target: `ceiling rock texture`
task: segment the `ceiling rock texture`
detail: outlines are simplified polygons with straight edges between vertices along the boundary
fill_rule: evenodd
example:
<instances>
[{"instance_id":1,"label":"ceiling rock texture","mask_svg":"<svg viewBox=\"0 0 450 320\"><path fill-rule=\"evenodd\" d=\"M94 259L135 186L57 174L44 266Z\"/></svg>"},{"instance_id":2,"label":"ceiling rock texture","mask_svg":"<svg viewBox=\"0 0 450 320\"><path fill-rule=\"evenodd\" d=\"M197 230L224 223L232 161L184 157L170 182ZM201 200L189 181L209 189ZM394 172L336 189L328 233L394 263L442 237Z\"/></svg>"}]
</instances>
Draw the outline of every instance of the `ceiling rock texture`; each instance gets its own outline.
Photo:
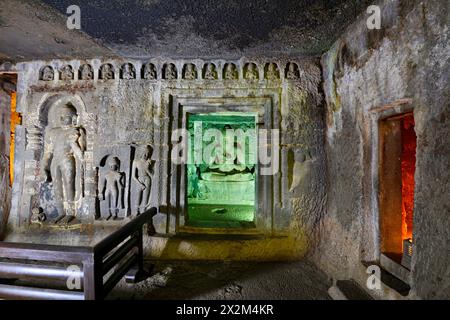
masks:
<instances>
[{"instance_id":1,"label":"ceiling rock texture","mask_svg":"<svg viewBox=\"0 0 450 320\"><path fill-rule=\"evenodd\" d=\"M367 6L370 1L338 0L270 0L228 1L214 0L210 1L154 0L94 0L90 1L70 0L44 0L40 1L20 0L5 0L0 12L0 55L3 59L26 60L33 58L41 58L45 59L70 57L83 58L92 57L99 54L111 56L110 48L116 55L139 58L151 56L190 57L225 57L291 55L319 55L328 49L337 37ZM78 5L81 10L81 32L72 32L66 28L65 20L66 10L69 5Z\"/></svg>"},{"instance_id":2,"label":"ceiling rock texture","mask_svg":"<svg viewBox=\"0 0 450 320\"><path fill-rule=\"evenodd\" d=\"M78 57L88 57L100 55L110 56L112 53L82 32L74 30L69 30L66 25L66 17L55 10L37 1L19 0L5 0L1 2L0 11L0 61L27 61L35 59L65 58Z\"/></svg>"}]
</instances>

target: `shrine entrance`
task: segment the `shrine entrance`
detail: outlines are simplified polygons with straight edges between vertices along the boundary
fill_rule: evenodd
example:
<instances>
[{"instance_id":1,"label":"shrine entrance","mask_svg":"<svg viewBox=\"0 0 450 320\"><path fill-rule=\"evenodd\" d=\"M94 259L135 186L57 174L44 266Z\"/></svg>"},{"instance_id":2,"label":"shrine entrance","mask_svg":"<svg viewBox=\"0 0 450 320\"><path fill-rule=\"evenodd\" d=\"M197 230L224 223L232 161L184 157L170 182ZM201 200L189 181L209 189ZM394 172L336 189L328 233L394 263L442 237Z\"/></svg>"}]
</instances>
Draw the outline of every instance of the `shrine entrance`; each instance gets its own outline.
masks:
<instances>
[{"instance_id":1,"label":"shrine entrance","mask_svg":"<svg viewBox=\"0 0 450 320\"><path fill-rule=\"evenodd\" d=\"M221 113L187 114L187 127L189 134L188 163L186 164L187 186L186 190L187 214L186 225L195 227L226 228L254 228L257 196L257 141L256 128L257 114L238 112L223 112Z\"/></svg>"}]
</instances>

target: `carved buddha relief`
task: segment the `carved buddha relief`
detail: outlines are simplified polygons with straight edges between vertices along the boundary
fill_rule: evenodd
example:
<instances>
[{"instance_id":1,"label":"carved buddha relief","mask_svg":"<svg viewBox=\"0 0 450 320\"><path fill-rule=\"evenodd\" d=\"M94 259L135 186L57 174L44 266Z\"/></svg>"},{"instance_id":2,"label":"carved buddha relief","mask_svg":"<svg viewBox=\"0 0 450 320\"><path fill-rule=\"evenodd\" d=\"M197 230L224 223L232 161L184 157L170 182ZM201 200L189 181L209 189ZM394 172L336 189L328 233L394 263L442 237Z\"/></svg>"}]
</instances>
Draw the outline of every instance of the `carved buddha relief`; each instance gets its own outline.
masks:
<instances>
[{"instance_id":1,"label":"carved buddha relief","mask_svg":"<svg viewBox=\"0 0 450 320\"><path fill-rule=\"evenodd\" d=\"M164 72L164 79L168 80L172 80L177 79L177 71L175 65L172 63L168 63L170 64L165 65Z\"/></svg>"},{"instance_id":2,"label":"carved buddha relief","mask_svg":"<svg viewBox=\"0 0 450 320\"><path fill-rule=\"evenodd\" d=\"M157 78L157 74L155 65L152 63L148 63L144 65L143 70L143 78L147 80L156 80Z\"/></svg>"},{"instance_id":3,"label":"carved buddha relief","mask_svg":"<svg viewBox=\"0 0 450 320\"><path fill-rule=\"evenodd\" d=\"M69 80L73 80L74 78L74 73L72 67L69 65L64 65L60 70L60 80L66 81Z\"/></svg>"},{"instance_id":4,"label":"carved buddha relief","mask_svg":"<svg viewBox=\"0 0 450 320\"><path fill-rule=\"evenodd\" d=\"M279 79L279 73L277 65L274 63L268 63L266 66L266 73L265 78L268 80L275 80Z\"/></svg>"},{"instance_id":5,"label":"carved buddha relief","mask_svg":"<svg viewBox=\"0 0 450 320\"><path fill-rule=\"evenodd\" d=\"M79 73L79 79L84 80L92 80L94 77L94 75L92 67L88 64L84 64L80 66Z\"/></svg>"},{"instance_id":6,"label":"carved buddha relief","mask_svg":"<svg viewBox=\"0 0 450 320\"><path fill-rule=\"evenodd\" d=\"M52 67L50 66L45 66L41 71L40 78L41 80L46 81L50 81L54 80L54 71Z\"/></svg>"},{"instance_id":7,"label":"carved buddha relief","mask_svg":"<svg viewBox=\"0 0 450 320\"><path fill-rule=\"evenodd\" d=\"M217 73L215 67L216 66L212 63L207 63L204 68L205 69L204 74L204 79L209 80L213 80L217 79Z\"/></svg>"},{"instance_id":8,"label":"carved buddha relief","mask_svg":"<svg viewBox=\"0 0 450 320\"><path fill-rule=\"evenodd\" d=\"M76 177L83 161L86 144L85 132L81 127L77 126L77 118L78 116L76 108L70 104L64 104L60 105L56 105L52 112L56 123L49 125L45 132L44 151L41 163L41 175L44 181L50 183L52 189L54 194L58 216L55 222L66 224L75 219L76 213L75 203L76 187Z\"/></svg>"},{"instance_id":9,"label":"carved buddha relief","mask_svg":"<svg viewBox=\"0 0 450 320\"><path fill-rule=\"evenodd\" d=\"M194 64L190 63L189 63L185 65L184 78L184 79L189 80L195 80L197 77L197 72Z\"/></svg>"},{"instance_id":10,"label":"carved buddha relief","mask_svg":"<svg viewBox=\"0 0 450 320\"><path fill-rule=\"evenodd\" d=\"M245 70L245 74L244 78L248 80L256 80L259 78L258 71L256 64L252 63L248 63L246 66Z\"/></svg>"},{"instance_id":11,"label":"carved buddha relief","mask_svg":"<svg viewBox=\"0 0 450 320\"><path fill-rule=\"evenodd\" d=\"M105 80L109 80L114 79L114 69L112 65L110 64L103 64L100 68L100 76L99 74L100 79Z\"/></svg>"},{"instance_id":12,"label":"carved buddha relief","mask_svg":"<svg viewBox=\"0 0 450 320\"><path fill-rule=\"evenodd\" d=\"M225 66L224 77L224 79L229 80L234 80L238 79L238 72L235 64L231 63L227 63Z\"/></svg>"},{"instance_id":13,"label":"carved buddha relief","mask_svg":"<svg viewBox=\"0 0 450 320\"><path fill-rule=\"evenodd\" d=\"M286 78L290 80L294 80L299 79L299 70L297 64L291 62L287 65Z\"/></svg>"},{"instance_id":14,"label":"carved buddha relief","mask_svg":"<svg viewBox=\"0 0 450 320\"><path fill-rule=\"evenodd\" d=\"M121 68L121 79L128 80L137 78L136 77L136 73L134 67L131 63L125 63Z\"/></svg>"}]
</instances>

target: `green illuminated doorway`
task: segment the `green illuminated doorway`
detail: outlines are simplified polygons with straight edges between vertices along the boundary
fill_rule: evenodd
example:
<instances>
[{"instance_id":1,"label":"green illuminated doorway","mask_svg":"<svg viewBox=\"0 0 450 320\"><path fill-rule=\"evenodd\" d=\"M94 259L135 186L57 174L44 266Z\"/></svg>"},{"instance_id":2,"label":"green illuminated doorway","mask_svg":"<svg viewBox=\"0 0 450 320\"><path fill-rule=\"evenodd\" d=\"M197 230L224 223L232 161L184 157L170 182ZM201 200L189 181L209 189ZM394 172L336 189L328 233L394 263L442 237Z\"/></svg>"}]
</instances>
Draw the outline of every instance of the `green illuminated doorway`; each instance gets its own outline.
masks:
<instances>
[{"instance_id":1,"label":"green illuminated doorway","mask_svg":"<svg viewBox=\"0 0 450 320\"><path fill-rule=\"evenodd\" d=\"M186 166L187 182L187 225L197 227L222 228L237 228L254 227L257 178L256 148L257 144L256 131L256 115L242 112L222 112L224 113L187 114L187 126L190 136L188 154L188 162Z\"/></svg>"}]
</instances>

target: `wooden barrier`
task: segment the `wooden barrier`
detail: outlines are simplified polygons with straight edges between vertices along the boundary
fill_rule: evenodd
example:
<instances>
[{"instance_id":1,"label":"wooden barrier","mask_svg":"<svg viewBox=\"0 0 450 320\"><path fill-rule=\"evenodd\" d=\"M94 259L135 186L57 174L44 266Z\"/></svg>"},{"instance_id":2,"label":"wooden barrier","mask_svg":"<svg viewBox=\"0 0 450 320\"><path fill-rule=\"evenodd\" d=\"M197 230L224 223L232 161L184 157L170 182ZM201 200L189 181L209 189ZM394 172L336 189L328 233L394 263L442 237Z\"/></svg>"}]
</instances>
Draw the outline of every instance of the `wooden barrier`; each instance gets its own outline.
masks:
<instances>
[{"instance_id":1,"label":"wooden barrier","mask_svg":"<svg viewBox=\"0 0 450 320\"><path fill-rule=\"evenodd\" d=\"M152 218L157 212L157 208L151 208L134 219L92 247L48 245L40 244L0 242L0 281L0 299L45 299L68 300L103 300L124 276L127 282L134 283L142 279L147 275L143 267L143 225L150 222ZM45 280L47 286L52 282L63 282L76 277L81 286L75 290L66 289L45 288L39 287L31 281L38 280ZM13 280L30 281L25 285L16 285Z\"/></svg>"}]
</instances>

